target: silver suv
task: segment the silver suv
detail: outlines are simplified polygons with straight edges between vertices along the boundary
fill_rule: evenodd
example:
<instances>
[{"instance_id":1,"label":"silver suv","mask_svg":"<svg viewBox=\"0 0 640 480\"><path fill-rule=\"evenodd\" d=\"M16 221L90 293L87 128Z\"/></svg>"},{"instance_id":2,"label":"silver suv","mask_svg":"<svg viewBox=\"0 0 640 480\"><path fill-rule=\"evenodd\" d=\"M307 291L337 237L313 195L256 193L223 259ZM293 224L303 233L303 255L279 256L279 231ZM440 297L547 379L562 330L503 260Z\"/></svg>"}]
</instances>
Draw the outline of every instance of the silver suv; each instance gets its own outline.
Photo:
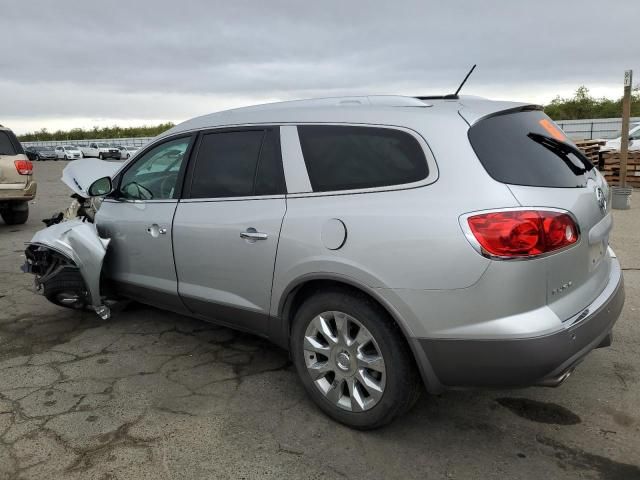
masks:
<instances>
[{"instance_id":1,"label":"silver suv","mask_svg":"<svg viewBox=\"0 0 640 480\"><path fill-rule=\"evenodd\" d=\"M452 387L559 385L591 349L607 345L625 299L621 268L607 241L612 224L605 179L537 106L464 97L424 98L373 96L289 102L226 111L189 120L160 136L124 165L103 166L100 179L92 160L67 166L68 184L86 187L85 196L105 196L93 223L73 219L37 233L28 249L26 270L36 274L36 282L53 302L78 308L87 304L107 319L110 299L124 297L264 336L288 350L305 388L317 405L334 419L357 428L377 428L410 409L424 385L431 394ZM56 261L59 275L46 274Z\"/></svg>"}]
</instances>

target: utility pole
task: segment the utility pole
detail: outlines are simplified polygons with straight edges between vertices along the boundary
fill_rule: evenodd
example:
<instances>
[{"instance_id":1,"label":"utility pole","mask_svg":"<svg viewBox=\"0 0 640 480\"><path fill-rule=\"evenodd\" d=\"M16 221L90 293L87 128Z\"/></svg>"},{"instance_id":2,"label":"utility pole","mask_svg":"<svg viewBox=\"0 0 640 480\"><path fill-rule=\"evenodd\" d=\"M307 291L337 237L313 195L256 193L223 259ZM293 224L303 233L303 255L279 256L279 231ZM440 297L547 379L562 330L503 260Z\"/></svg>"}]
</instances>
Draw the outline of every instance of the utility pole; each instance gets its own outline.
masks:
<instances>
[{"instance_id":1,"label":"utility pole","mask_svg":"<svg viewBox=\"0 0 640 480\"><path fill-rule=\"evenodd\" d=\"M619 185L621 187L626 187L627 181L627 164L628 156L629 134L630 109L631 103L632 70L626 70L624 76L624 93L622 103L622 128L621 139Z\"/></svg>"}]
</instances>

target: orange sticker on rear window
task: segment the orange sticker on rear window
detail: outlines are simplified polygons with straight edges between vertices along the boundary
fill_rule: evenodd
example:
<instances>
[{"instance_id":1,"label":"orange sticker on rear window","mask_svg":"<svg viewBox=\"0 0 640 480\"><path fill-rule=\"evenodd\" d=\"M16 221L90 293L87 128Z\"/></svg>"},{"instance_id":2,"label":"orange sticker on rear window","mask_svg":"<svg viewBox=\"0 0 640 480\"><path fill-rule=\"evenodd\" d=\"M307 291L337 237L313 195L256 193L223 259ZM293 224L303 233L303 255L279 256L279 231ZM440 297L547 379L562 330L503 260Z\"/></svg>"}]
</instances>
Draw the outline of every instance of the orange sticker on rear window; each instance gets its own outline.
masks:
<instances>
[{"instance_id":1,"label":"orange sticker on rear window","mask_svg":"<svg viewBox=\"0 0 640 480\"><path fill-rule=\"evenodd\" d=\"M555 126L552 122L547 119L543 119L538 122L551 136L557 140L561 141L565 141L566 137L562 131Z\"/></svg>"}]
</instances>

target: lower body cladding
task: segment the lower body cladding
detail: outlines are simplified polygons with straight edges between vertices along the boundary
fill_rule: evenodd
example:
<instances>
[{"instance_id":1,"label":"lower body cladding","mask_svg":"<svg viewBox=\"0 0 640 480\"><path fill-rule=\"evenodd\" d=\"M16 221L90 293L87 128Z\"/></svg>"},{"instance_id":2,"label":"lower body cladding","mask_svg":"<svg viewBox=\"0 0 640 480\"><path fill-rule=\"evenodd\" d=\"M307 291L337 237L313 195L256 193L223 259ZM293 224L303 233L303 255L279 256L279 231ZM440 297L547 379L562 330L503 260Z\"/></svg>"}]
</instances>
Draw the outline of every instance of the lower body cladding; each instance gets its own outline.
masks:
<instances>
[{"instance_id":1,"label":"lower body cladding","mask_svg":"<svg viewBox=\"0 0 640 480\"><path fill-rule=\"evenodd\" d=\"M561 322L561 326L556 331L522 338L484 338L480 339L466 338L414 338L410 340L422 374L429 391L436 393L451 387L523 387L535 385L546 386L556 386L563 382L588 353L597 348L610 345L612 340L612 329L622 310L625 297L622 271L616 258L612 258L608 284L593 302L574 316Z\"/></svg>"}]
</instances>

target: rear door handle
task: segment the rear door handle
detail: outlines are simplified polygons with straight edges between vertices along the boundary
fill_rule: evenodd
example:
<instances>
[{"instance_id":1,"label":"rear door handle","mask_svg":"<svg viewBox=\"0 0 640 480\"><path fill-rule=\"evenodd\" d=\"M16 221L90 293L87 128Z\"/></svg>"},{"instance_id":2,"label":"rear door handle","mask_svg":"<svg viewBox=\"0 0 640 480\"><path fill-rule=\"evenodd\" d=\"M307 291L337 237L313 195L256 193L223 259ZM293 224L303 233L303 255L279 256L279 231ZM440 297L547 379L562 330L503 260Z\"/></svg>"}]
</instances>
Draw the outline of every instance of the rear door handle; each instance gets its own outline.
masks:
<instances>
[{"instance_id":1,"label":"rear door handle","mask_svg":"<svg viewBox=\"0 0 640 480\"><path fill-rule=\"evenodd\" d=\"M251 227L244 232L240 232L240 238L254 242L258 240L265 240L268 238L268 234L260 232L258 232L255 228Z\"/></svg>"}]
</instances>

